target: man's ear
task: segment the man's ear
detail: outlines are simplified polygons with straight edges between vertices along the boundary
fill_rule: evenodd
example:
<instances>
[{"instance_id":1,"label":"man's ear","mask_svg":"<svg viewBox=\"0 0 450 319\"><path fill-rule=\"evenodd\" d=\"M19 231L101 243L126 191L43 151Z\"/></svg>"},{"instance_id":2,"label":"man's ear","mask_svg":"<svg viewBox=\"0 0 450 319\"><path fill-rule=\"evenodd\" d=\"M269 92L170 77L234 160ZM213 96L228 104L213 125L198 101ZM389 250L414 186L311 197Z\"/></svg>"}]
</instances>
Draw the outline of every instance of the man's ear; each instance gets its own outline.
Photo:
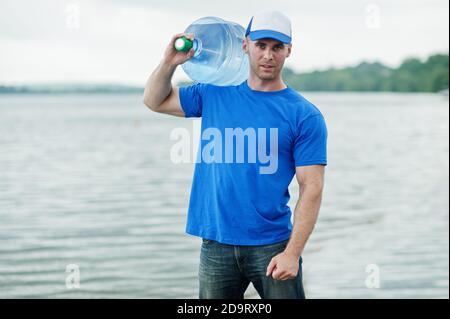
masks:
<instances>
[{"instance_id":1,"label":"man's ear","mask_svg":"<svg viewBox=\"0 0 450 319\"><path fill-rule=\"evenodd\" d=\"M289 57L291 55L292 45L293 44L289 44L288 48L288 52L286 57Z\"/></svg>"},{"instance_id":2,"label":"man's ear","mask_svg":"<svg viewBox=\"0 0 450 319\"><path fill-rule=\"evenodd\" d=\"M248 51L248 42L247 38L244 38L242 44L242 48L245 54L246 53L247 55Z\"/></svg>"}]
</instances>

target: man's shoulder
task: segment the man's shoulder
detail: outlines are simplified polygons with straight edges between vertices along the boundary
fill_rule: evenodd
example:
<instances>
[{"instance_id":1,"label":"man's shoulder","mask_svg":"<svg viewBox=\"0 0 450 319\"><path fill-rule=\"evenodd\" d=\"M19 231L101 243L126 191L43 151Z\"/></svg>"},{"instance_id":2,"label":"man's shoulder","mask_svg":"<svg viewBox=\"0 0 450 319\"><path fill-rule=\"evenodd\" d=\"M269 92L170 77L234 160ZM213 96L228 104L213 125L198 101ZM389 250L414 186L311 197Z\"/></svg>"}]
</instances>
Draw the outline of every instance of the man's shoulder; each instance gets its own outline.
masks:
<instances>
[{"instance_id":1,"label":"man's shoulder","mask_svg":"<svg viewBox=\"0 0 450 319\"><path fill-rule=\"evenodd\" d=\"M290 107L294 109L294 111L295 111L302 115L302 117L307 117L315 115L322 115L322 114L319 108L312 102L306 98L299 92L291 88L290 87L289 94L289 103Z\"/></svg>"}]
</instances>

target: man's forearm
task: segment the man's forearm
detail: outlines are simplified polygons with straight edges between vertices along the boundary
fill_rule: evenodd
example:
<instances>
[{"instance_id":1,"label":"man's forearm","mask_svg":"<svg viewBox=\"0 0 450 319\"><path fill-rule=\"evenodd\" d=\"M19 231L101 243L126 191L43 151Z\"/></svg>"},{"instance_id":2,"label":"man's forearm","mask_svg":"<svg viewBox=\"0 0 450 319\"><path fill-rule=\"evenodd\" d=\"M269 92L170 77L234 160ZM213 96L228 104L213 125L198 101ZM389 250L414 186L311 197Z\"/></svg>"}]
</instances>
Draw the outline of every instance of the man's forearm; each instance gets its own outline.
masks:
<instances>
[{"instance_id":1,"label":"man's forearm","mask_svg":"<svg viewBox=\"0 0 450 319\"><path fill-rule=\"evenodd\" d=\"M161 62L151 75L148 80L145 88L144 95L144 103L149 107L153 109L156 108L163 103L166 98L170 95L172 88L171 80L177 66L174 66Z\"/></svg>"},{"instance_id":2,"label":"man's forearm","mask_svg":"<svg viewBox=\"0 0 450 319\"><path fill-rule=\"evenodd\" d=\"M306 243L315 226L320 208L323 188L322 186L311 184L313 185L306 185L301 191L300 197L296 205L294 212L294 222L291 237L285 251L286 253L291 254L298 258L302 255Z\"/></svg>"}]
</instances>

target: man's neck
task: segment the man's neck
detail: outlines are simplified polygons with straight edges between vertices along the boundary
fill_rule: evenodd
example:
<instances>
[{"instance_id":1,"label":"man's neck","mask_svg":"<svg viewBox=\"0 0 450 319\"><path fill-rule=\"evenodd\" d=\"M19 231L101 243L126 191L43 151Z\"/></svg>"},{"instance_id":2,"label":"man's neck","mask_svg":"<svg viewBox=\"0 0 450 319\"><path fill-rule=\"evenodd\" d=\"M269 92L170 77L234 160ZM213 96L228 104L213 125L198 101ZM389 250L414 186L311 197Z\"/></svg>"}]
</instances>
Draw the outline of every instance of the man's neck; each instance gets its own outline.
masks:
<instances>
[{"instance_id":1,"label":"man's neck","mask_svg":"<svg viewBox=\"0 0 450 319\"><path fill-rule=\"evenodd\" d=\"M263 80L255 76L250 75L248 80L247 83L249 87L253 90L258 91L262 91L266 92L273 91L278 91L287 88L286 84L285 84L280 76L279 78L272 80Z\"/></svg>"}]
</instances>

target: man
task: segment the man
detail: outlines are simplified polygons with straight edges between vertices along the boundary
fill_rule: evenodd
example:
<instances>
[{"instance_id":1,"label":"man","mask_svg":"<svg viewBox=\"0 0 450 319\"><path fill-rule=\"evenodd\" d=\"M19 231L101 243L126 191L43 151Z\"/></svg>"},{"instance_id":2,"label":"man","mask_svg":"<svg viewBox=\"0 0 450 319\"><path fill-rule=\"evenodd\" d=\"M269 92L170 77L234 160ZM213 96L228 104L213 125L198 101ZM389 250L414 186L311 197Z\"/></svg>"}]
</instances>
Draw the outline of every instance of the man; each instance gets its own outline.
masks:
<instances>
[{"instance_id":1,"label":"man","mask_svg":"<svg viewBox=\"0 0 450 319\"><path fill-rule=\"evenodd\" d=\"M173 49L175 39L183 35L193 40L193 34L178 34L173 37L165 52L163 60L149 78L144 94L144 102L152 111L183 117L202 117L202 139L199 154L205 146L204 134L207 129L214 128L225 135L232 130L252 130L258 133L258 151L251 148L246 152L247 162L225 162L216 155L222 152L222 144L218 143L212 160L196 163L189 208L186 232L202 238L199 272L200 298L243 298L250 281L254 286L262 299L275 298L298 299L305 298L302 282L302 253L316 222L321 202L324 179L324 168L327 164L326 150L327 132L325 121L320 111L303 97L284 84L281 73L285 60L291 53L291 24L289 19L280 12L271 11L258 13L250 21L242 47L250 61L249 79L238 86L221 87L205 84L198 84L182 88L172 87L171 81L175 68L193 56L194 50L184 53L178 52ZM300 195L294 211L294 224L291 223L291 210L287 204L290 198L288 187L295 173L300 188ZM256 151L262 158L268 149L276 152L276 168L263 172L264 163L248 160ZM270 131L270 141L264 140ZM242 155L236 148L235 153Z\"/></svg>"}]
</instances>

